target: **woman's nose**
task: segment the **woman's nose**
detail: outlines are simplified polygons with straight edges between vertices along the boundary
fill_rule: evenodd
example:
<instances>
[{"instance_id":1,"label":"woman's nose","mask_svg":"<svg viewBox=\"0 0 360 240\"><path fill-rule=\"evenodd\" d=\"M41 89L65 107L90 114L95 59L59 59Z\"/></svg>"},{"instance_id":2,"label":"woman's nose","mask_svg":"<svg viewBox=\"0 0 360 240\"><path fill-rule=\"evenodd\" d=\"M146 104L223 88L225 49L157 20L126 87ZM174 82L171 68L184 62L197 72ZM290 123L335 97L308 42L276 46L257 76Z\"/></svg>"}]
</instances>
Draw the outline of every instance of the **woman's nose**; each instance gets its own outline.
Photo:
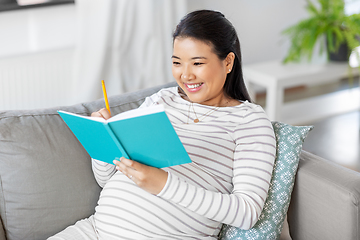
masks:
<instances>
[{"instance_id":1,"label":"woman's nose","mask_svg":"<svg viewBox=\"0 0 360 240\"><path fill-rule=\"evenodd\" d=\"M193 78L193 75L190 68L189 67L185 67L183 70L181 77L183 80L189 80Z\"/></svg>"}]
</instances>

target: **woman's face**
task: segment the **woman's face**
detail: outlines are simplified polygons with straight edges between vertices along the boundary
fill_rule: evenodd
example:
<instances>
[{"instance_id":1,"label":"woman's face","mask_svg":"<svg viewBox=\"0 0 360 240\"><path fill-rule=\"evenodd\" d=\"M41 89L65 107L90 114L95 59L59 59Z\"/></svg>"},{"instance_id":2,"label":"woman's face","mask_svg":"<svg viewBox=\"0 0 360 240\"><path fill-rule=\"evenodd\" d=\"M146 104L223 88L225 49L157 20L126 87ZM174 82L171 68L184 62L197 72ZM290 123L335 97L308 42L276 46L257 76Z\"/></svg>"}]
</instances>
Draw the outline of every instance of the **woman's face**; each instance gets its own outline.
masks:
<instances>
[{"instance_id":1,"label":"woman's face","mask_svg":"<svg viewBox=\"0 0 360 240\"><path fill-rule=\"evenodd\" d=\"M227 74L231 71L234 59L234 54L231 52L224 60L220 60L216 54L213 51L211 46L202 41L191 38L176 38L174 41L172 61L172 73L178 84L181 87L188 97L190 101L206 105L217 106L224 106L225 102L228 101L224 95L223 86L224 86Z\"/></svg>"}]
</instances>

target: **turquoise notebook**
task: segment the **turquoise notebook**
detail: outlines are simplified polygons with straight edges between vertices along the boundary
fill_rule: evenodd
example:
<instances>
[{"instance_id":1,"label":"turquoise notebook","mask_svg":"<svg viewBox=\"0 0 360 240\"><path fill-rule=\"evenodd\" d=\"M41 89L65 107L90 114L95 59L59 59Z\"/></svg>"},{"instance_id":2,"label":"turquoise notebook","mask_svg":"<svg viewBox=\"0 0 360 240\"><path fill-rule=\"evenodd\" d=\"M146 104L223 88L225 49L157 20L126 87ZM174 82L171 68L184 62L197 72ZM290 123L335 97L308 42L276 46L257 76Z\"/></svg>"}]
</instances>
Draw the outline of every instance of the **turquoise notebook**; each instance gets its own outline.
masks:
<instances>
[{"instance_id":1,"label":"turquoise notebook","mask_svg":"<svg viewBox=\"0 0 360 240\"><path fill-rule=\"evenodd\" d=\"M162 105L158 105L150 107L135 109L117 115L107 120L100 118L88 117L63 111L57 111L92 158L113 164L113 159L118 159L123 156L126 158L131 159L150 166L160 168L183 164L192 162L189 157L166 114Z\"/></svg>"}]
</instances>

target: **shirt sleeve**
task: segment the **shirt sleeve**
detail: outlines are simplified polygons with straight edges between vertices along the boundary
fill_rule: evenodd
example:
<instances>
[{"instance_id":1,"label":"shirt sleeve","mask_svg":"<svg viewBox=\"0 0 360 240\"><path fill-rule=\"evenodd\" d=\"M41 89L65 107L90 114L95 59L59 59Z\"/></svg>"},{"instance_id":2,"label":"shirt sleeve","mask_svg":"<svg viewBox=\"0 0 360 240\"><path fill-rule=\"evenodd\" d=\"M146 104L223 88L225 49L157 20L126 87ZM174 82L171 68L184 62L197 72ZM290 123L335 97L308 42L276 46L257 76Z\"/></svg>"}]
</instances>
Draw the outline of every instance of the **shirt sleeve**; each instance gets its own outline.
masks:
<instances>
[{"instance_id":1,"label":"shirt sleeve","mask_svg":"<svg viewBox=\"0 0 360 240\"><path fill-rule=\"evenodd\" d=\"M268 193L276 152L276 142L273 129L271 123L260 106L252 112L243 117L242 121L236 128L234 132L234 140L236 144L234 155L232 184L234 188L230 194L210 191L190 184L174 174L169 172L167 183L158 196L178 204L190 210L213 220L241 228L246 230L252 228L257 221L263 208Z\"/></svg>"},{"instance_id":2,"label":"shirt sleeve","mask_svg":"<svg viewBox=\"0 0 360 240\"><path fill-rule=\"evenodd\" d=\"M108 180L115 174L117 170L115 165L110 164L94 159L92 159L92 169L96 180L100 187L103 188Z\"/></svg>"},{"instance_id":3,"label":"shirt sleeve","mask_svg":"<svg viewBox=\"0 0 360 240\"><path fill-rule=\"evenodd\" d=\"M154 105L156 105L159 98L159 93L160 92L156 93L150 96L145 98L144 102L139 106L139 108L148 107Z\"/></svg>"}]
</instances>

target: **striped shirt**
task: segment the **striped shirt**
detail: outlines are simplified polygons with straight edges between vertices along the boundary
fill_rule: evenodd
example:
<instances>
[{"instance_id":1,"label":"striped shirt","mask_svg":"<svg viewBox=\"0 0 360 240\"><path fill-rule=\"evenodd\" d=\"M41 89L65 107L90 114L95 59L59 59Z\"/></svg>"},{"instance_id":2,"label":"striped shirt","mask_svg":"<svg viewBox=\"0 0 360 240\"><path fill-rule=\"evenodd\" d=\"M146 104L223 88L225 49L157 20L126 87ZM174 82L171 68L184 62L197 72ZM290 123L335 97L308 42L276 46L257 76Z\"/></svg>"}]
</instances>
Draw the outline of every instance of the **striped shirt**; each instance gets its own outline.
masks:
<instances>
[{"instance_id":1,"label":"striped shirt","mask_svg":"<svg viewBox=\"0 0 360 240\"><path fill-rule=\"evenodd\" d=\"M103 187L94 218L98 236L103 239L216 239L223 223L239 227L243 229L249 229L256 223L262 210L266 199L270 181L276 152L274 132L271 123L261 107L246 101L234 107L223 107L219 108L188 102L181 97L176 87L161 90L157 93L147 98L141 107L149 106L155 104L162 104L172 124L191 159L192 163L165 168L168 173L168 178L164 189L156 196L146 192L140 188L120 172L116 171L113 165L93 160L93 171L99 185ZM194 124L194 118L199 118L200 122Z\"/></svg>"}]
</instances>

